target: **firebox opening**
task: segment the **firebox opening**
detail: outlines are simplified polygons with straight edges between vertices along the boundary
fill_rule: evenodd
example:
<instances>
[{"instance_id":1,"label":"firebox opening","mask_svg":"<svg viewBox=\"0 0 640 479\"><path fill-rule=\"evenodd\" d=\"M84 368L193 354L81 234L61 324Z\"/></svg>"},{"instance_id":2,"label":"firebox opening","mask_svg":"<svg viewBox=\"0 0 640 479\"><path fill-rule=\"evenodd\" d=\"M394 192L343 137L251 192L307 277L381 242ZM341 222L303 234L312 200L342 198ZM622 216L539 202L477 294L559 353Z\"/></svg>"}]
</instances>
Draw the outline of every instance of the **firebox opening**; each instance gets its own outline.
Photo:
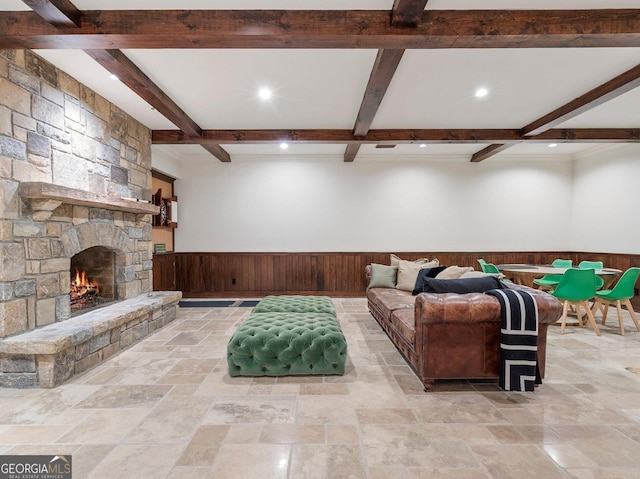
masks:
<instances>
[{"instance_id":1,"label":"firebox opening","mask_svg":"<svg viewBox=\"0 0 640 479\"><path fill-rule=\"evenodd\" d=\"M71 315L73 316L91 309L103 306L116 300L117 296L115 284L115 252L105 247L97 246L86 249L75 255L71 259L70 275L71 279L70 290Z\"/></svg>"}]
</instances>

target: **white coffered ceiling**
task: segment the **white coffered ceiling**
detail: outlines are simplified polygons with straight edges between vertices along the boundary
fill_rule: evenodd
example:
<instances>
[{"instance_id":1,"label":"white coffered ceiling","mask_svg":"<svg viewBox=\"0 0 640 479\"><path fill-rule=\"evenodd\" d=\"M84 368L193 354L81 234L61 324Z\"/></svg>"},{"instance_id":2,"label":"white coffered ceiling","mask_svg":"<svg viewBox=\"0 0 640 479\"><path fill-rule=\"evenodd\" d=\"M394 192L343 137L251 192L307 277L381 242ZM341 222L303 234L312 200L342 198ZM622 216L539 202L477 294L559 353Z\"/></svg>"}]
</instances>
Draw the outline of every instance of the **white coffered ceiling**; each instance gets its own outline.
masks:
<instances>
[{"instance_id":1,"label":"white coffered ceiling","mask_svg":"<svg viewBox=\"0 0 640 479\"><path fill-rule=\"evenodd\" d=\"M192 49L129 49L122 52L204 129L353 129L377 51L368 49ZM554 49L513 48L509 49L441 49L406 50L371 126L376 129L520 128L640 63L640 48L560 48ZM72 0L80 10L126 9L131 10L156 9L368 9L391 10L392 0L129 0ZM126 111L152 129L175 129L175 126L122 84L109 78L105 69L80 50L36 50L39 54ZM428 0L427 9L552 9L640 8L640 0ZM636 89L557 126L561 128L640 128L640 89ZM397 157L423 159L468 158L488 144L430 144L422 149L416 144L399 145L392 149L378 150L372 145L362 145L356 161ZM235 160L256 157L318 158L342 161L345 145L325 144L291 145L285 152L276 145L223 145ZM572 158L602 146L594 143L561 144L551 150L545 143L515 145L492 158L526 155ZM197 145L164 145L159 149L182 161L207 158L216 161ZM21 0L2 0L1 10L30 10ZM266 103L256 96L262 85L273 89L273 98ZM473 96L478 87L486 87L490 93L482 100Z\"/></svg>"}]
</instances>

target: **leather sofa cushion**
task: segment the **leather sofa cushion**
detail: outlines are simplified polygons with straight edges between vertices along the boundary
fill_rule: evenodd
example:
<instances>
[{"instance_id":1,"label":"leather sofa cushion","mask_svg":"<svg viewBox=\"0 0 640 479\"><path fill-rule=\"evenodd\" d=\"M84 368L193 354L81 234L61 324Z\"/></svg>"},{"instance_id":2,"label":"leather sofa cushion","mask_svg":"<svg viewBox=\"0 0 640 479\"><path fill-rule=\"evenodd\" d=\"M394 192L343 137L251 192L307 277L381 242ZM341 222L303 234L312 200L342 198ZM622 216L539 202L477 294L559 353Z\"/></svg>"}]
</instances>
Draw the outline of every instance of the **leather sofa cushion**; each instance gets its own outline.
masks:
<instances>
[{"instance_id":1,"label":"leather sofa cushion","mask_svg":"<svg viewBox=\"0 0 640 479\"><path fill-rule=\"evenodd\" d=\"M367 296L369 299L383 315L386 320L390 320L391 314L394 310L403 309L409 309L413 312L415 305L415 297L409 292L395 289L379 288L375 288L367 290Z\"/></svg>"},{"instance_id":2,"label":"leather sofa cushion","mask_svg":"<svg viewBox=\"0 0 640 479\"><path fill-rule=\"evenodd\" d=\"M396 331L412 346L414 346L415 336L415 311L412 309L399 309L392 312L391 317L391 322Z\"/></svg>"}]
</instances>

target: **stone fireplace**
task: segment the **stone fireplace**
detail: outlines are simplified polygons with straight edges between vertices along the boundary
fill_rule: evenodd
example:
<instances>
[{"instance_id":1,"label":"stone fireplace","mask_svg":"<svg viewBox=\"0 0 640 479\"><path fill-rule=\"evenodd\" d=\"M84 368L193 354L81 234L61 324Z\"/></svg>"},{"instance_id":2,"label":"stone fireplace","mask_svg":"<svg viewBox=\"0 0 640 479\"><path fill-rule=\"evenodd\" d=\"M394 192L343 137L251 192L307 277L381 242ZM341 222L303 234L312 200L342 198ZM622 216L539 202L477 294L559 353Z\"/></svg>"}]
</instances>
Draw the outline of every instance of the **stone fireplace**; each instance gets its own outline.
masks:
<instances>
[{"instance_id":1,"label":"stone fireplace","mask_svg":"<svg viewBox=\"0 0 640 479\"><path fill-rule=\"evenodd\" d=\"M0 385L24 387L37 386L52 387L107 357L175 317L176 300L171 314L150 313L149 303L165 312L166 300L146 302L144 307L135 299L152 293L152 264L151 218L159 209L149 203L151 196L151 142L149 129L100 96L28 50L0 50L0 89L7 94L0 94L0 229ZM99 296L130 308L143 308L144 313L119 309L111 314L108 306L82 314L71 304L71 280L81 268L98 282ZM143 327L137 327L145 321L156 321ZM133 325L130 318L140 318ZM103 335L97 341L93 334Z\"/></svg>"}]
</instances>

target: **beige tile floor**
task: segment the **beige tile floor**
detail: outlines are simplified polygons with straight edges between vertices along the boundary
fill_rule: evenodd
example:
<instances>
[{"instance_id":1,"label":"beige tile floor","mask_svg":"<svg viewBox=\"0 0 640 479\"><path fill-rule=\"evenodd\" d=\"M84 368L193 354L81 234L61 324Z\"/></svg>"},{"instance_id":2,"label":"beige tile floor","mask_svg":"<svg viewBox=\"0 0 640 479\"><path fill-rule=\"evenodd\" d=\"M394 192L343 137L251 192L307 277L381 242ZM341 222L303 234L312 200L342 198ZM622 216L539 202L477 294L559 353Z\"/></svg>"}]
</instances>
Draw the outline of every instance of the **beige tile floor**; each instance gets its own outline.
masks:
<instances>
[{"instance_id":1,"label":"beige tile floor","mask_svg":"<svg viewBox=\"0 0 640 479\"><path fill-rule=\"evenodd\" d=\"M552 326L548 343L547 378L534 393L505 393L493 383L441 382L432 393L424 393L417 379L367 311L365 299L335 299L340 321L349 344L348 373L333 377L231 378L226 374L226 344L232 332L249 312L249 308L181 308L177 321L106 363L54 390L0 390L0 454L72 454L75 479L215 479L292 478L300 479L529 478L640 478L640 375L627 371L626 367L640 368L640 335L627 317L627 336L619 336L614 313L598 338L591 329L570 328L564 336Z\"/></svg>"}]
</instances>

